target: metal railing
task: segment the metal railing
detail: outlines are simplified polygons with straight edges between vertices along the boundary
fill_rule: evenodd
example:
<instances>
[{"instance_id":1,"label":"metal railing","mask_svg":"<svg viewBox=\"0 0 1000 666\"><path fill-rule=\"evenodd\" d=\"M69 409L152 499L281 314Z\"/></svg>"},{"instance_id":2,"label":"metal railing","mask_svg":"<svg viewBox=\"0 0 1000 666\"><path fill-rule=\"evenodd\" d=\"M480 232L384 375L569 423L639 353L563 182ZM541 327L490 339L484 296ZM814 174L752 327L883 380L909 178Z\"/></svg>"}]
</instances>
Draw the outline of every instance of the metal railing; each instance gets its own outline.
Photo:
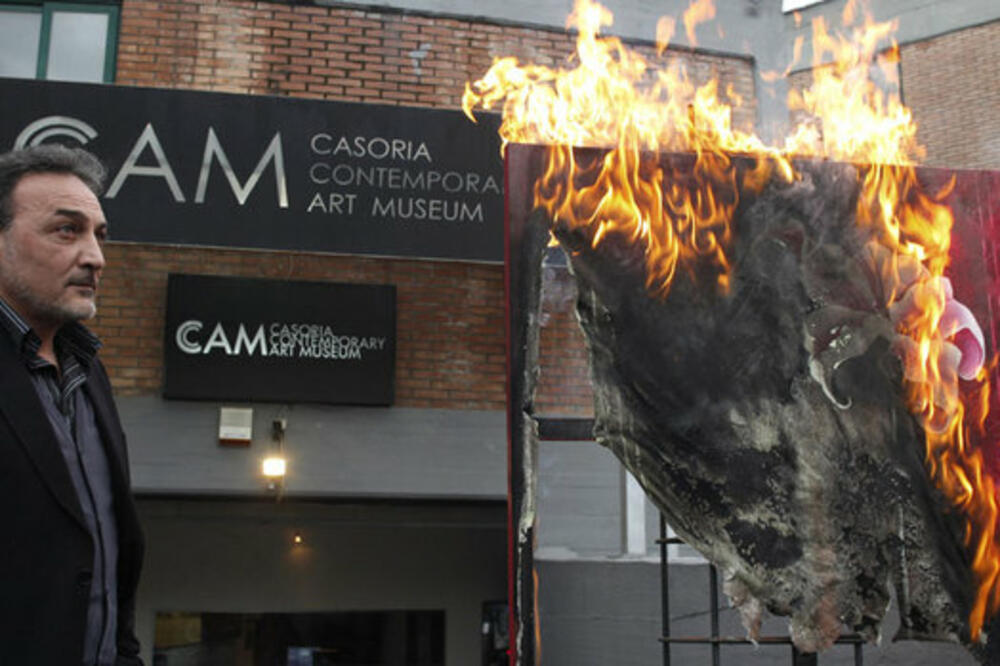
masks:
<instances>
[{"instance_id":1,"label":"metal railing","mask_svg":"<svg viewBox=\"0 0 1000 666\"><path fill-rule=\"evenodd\" d=\"M671 645L682 644L709 645L711 650L711 666L722 666L722 645L790 646L792 666L818 666L818 654L800 652L794 645L789 636L762 636L753 641L744 637L724 636L720 634L720 608L718 590L718 573L715 566L709 562L708 591L710 607L710 634L706 636L671 636L670 620L669 565L668 546L672 544L684 544L682 539L668 536L666 521L661 513L659 520L660 536L657 540L660 556L662 631L660 639L662 643L663 666L671 666ZM841 636L835 643L853 645L855 666L863 666L863 639L855 634Z\"/></svg>"}]
</instances>

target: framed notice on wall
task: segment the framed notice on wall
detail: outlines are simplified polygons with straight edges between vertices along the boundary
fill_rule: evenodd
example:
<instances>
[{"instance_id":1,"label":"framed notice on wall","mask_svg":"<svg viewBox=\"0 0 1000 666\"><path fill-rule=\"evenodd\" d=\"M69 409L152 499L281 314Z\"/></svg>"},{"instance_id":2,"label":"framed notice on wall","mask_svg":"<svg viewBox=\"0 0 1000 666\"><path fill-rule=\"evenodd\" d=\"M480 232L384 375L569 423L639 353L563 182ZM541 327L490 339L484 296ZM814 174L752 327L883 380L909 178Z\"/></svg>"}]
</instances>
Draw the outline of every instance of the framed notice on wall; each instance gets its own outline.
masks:
<instances>
[{"instance_id":1,"label":"framed notice on wall","mask_svg":"<svg viewBox=\"0 0 1000 666\"><path fill-rule=\"evenodd\" d=\"M173 274L169 275L165 335L165 371L164 394L167 398L372 405L391 405L394 397L396 322L396 293L392 285L344 284Z\"/></svg>"}]
</instances>

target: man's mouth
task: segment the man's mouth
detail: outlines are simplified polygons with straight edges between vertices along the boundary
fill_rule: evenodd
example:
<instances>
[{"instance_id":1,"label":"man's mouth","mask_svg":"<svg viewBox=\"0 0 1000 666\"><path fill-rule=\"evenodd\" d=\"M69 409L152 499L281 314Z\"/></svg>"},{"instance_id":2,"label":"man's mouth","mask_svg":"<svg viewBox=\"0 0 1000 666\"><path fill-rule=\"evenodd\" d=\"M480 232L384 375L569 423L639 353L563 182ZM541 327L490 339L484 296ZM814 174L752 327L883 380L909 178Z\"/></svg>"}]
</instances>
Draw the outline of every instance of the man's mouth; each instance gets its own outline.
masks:
<instances>
[{"instance_id":1,"label":"man's mouth","mask_svg":"<svg viewBox=\"0 0 1000 666\"><path fill-rule=\"evenodd\" d=\"M89 289L96 292L98 284L97 280L94 278L79 278L75 279L71 279L68 283L68 286L84 288Z\"/></svg>"}]
</instances>

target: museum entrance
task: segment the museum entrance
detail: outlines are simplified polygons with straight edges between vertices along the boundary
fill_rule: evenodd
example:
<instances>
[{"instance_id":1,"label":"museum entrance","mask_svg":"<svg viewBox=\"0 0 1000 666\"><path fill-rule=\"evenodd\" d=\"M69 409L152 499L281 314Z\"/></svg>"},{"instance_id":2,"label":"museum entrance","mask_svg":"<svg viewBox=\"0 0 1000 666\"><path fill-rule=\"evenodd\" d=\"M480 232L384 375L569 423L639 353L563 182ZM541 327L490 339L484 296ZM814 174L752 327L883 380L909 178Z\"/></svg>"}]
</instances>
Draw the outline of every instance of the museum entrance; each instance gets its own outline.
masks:
<instances>
[{"instance_id":1,"label":"museum entrance","mask_svg":"<svg viewBox=\"0 0 1000 666\"><path fill-rule=\"evenodd\" d=\"M265 502L245 500L142 498L138 503L147 539L147 557L137 598L136 629L145 650L144 663L160 666L345 666L465 666L481 663L484 649L484 604L502 599L506 591L505 506L501 503L315 501L289 500Z\"/></svg>"},{"instance_id":2,"label":"museum entrance","mask_svg":"<svg viewBox=\"0 0 1000 666\"><path fill-rule=\"evenodd\" d=\"M153 666L199 666L203 665L264 666L442 666L444 662L444 640L445 612L436 610L309 613L202 613L182 612L157 614Z\"/></svg>"}]
</instances>

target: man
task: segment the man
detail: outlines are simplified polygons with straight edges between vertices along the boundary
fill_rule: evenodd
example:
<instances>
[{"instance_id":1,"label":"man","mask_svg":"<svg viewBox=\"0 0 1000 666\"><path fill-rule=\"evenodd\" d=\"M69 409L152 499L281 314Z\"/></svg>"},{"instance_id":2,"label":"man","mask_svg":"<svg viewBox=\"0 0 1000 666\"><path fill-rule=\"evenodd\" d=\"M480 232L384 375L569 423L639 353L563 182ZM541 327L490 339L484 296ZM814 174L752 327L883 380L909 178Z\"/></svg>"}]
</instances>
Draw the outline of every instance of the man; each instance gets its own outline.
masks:
<instances>
[{"instance_id":1,"label":"man","mask_svg":"<svg viewBox=\"0 0 1000 666\"><path fill-rule=\"evenodd\" d=\"M104 368L95 356L100 343L79 321L93 317L104 260L102 249L108 226L97 198L104 178L103 166L88 152L49 144L0 155L0 501L6 513L0 538L0 665L141 665L134 629L134 601L143 551L142 536L131 494L125 441Z\"/></svg>"}]
</instances>

